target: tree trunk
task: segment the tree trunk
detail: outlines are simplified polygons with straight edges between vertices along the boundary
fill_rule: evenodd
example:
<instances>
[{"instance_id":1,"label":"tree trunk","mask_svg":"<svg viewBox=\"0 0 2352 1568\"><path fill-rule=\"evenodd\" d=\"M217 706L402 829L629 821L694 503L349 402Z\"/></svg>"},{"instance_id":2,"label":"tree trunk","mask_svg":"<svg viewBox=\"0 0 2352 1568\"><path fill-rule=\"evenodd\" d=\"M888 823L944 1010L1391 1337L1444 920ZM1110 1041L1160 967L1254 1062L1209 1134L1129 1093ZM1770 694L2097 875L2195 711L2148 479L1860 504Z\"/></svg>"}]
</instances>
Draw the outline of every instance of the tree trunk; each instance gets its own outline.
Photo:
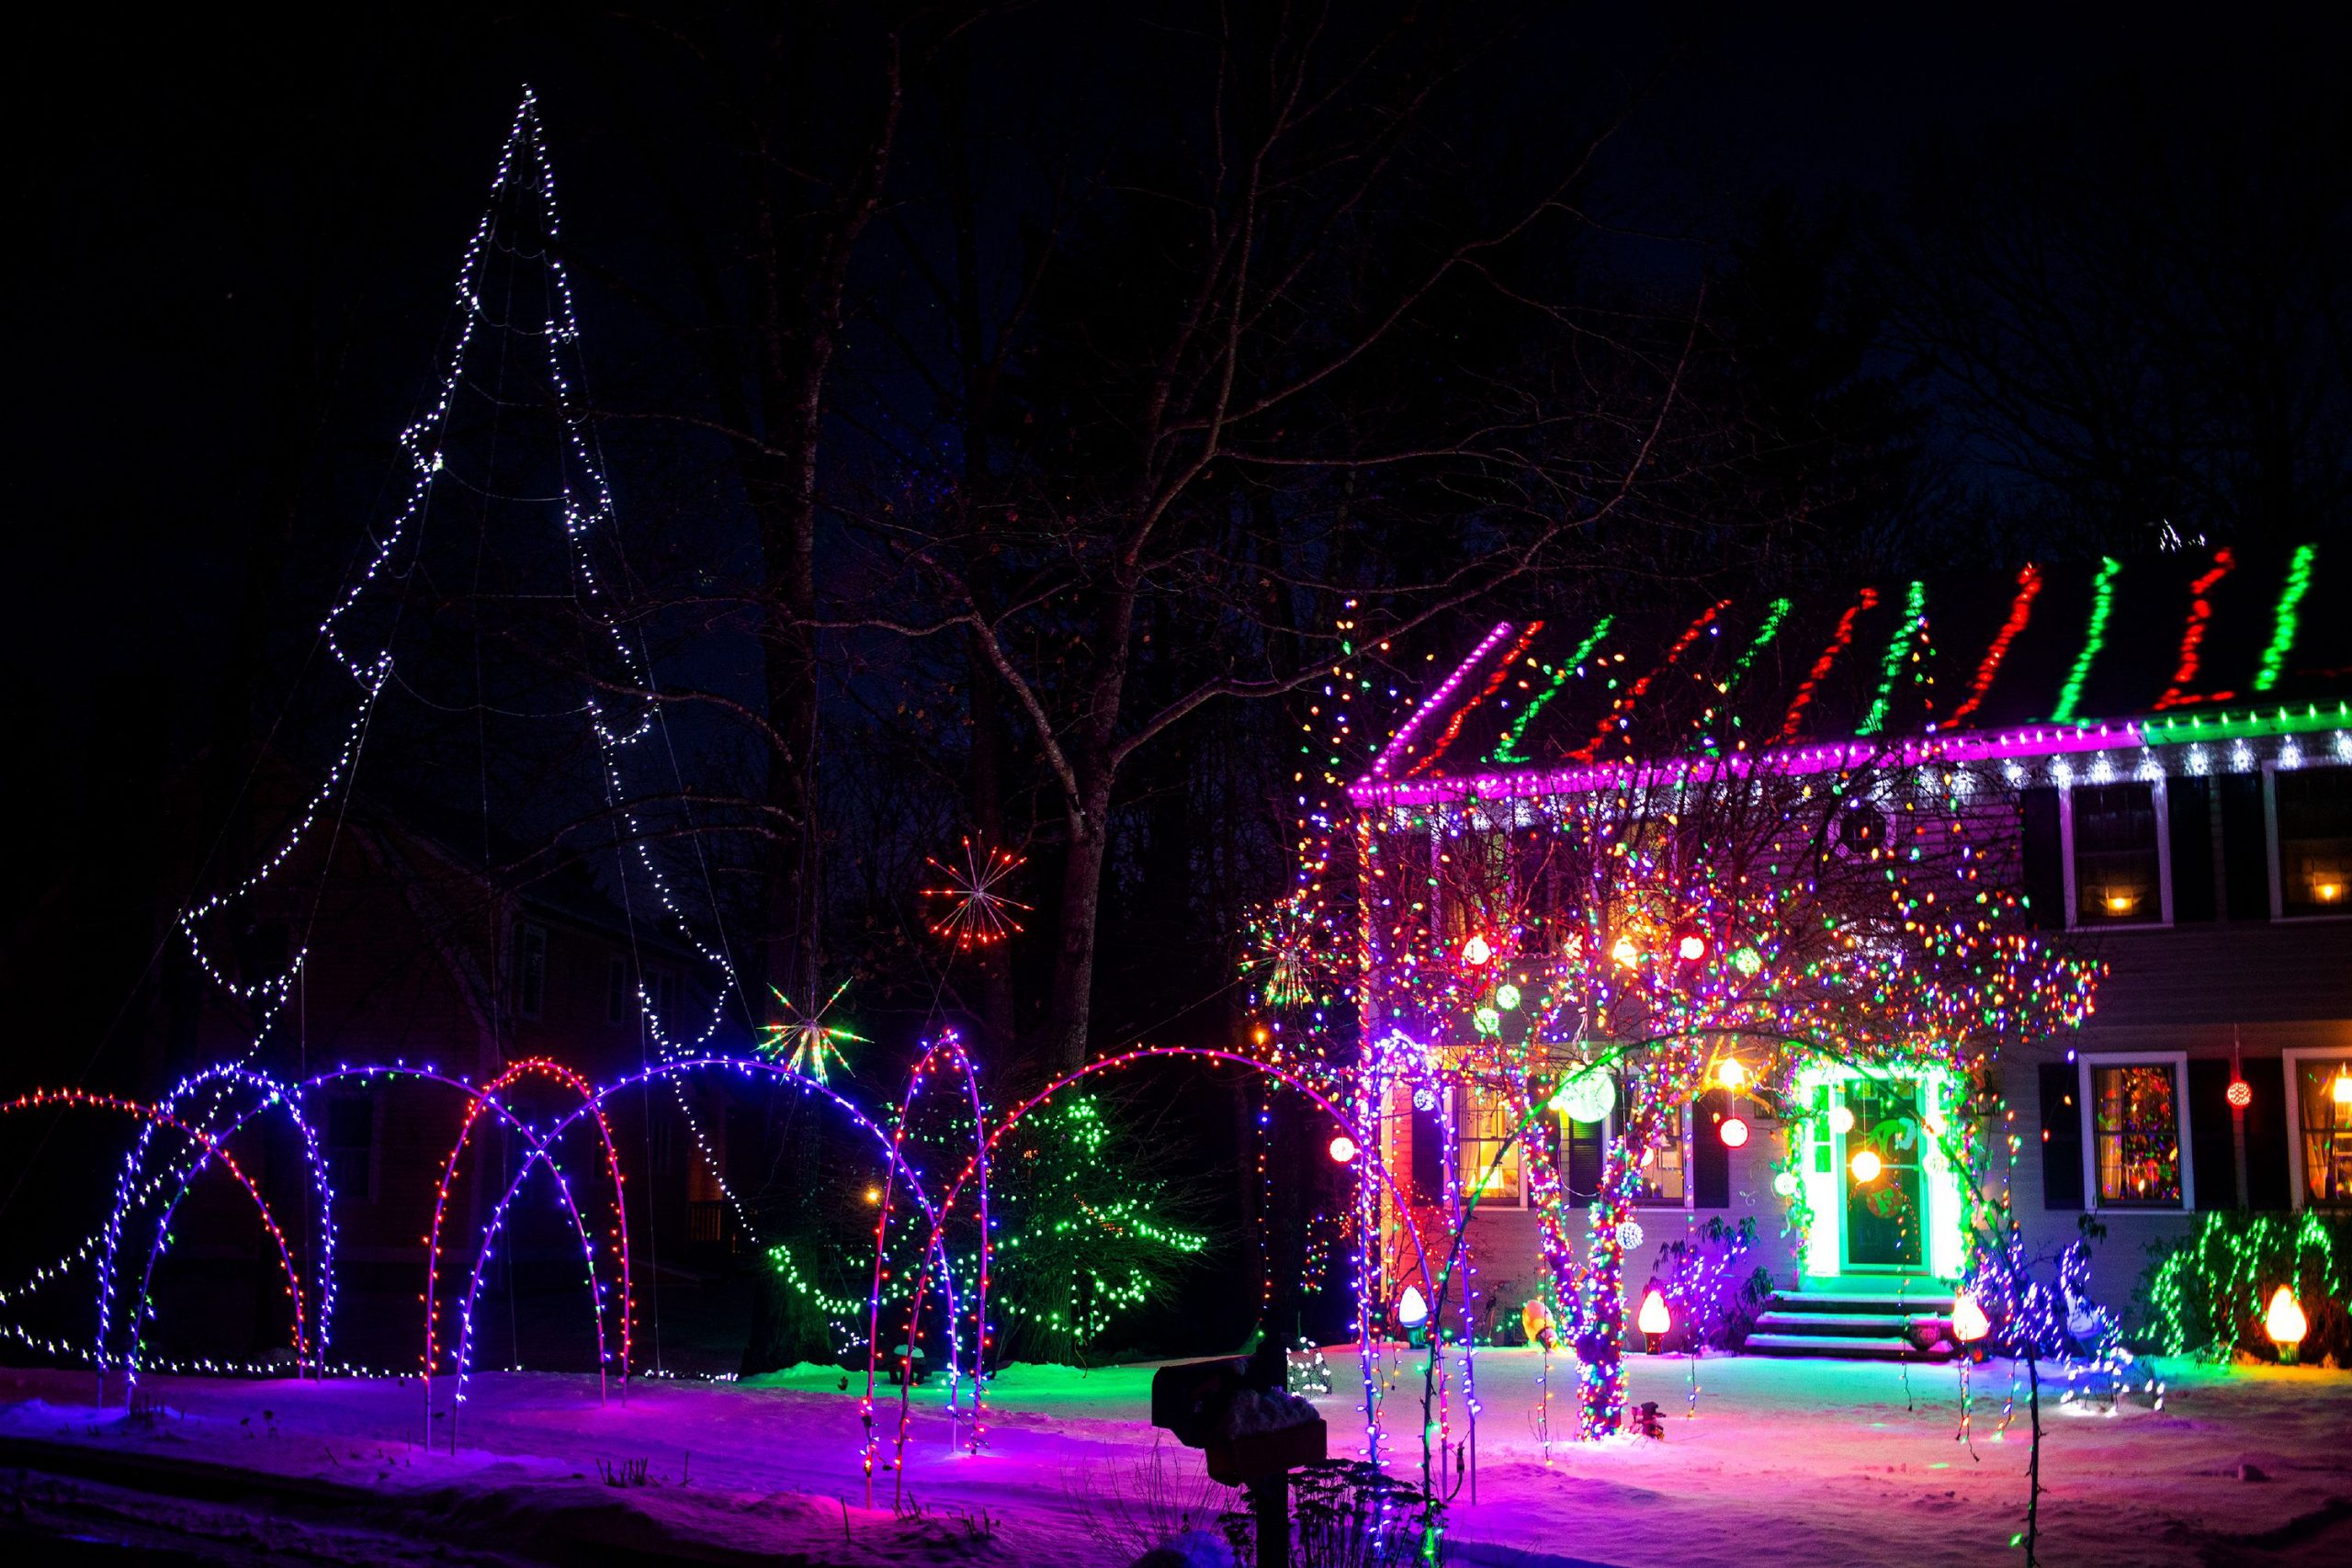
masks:
<instances>
[{"instance_id":1,"label":"tree trunk","mask_svg":"<svg viewBox=\"0 0 2352 1568\"><path fill-rule=\"evenodd\" d=\"M1076 1070L1085 1062L1091 1032L1091 998L1103 873L1106 861L1108 791L1102 790L1087 806L1075 828L1064 864L1058 931L1043 1043L1047 1068L1057 1075Z\"/></svg>"}]
</instances>

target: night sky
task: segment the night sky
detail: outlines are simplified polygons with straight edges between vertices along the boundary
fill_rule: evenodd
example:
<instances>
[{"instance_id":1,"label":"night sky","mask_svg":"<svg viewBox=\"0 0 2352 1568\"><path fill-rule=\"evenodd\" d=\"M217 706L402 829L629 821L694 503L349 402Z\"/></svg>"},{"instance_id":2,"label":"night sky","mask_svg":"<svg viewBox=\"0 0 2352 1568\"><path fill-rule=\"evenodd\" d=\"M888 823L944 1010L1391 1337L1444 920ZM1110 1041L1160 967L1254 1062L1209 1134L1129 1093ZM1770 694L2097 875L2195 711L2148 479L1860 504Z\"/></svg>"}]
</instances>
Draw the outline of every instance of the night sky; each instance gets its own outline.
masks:
<instances>
[{"instance_id":1,"label":"night sky","mask_svg":"<svg viewBox=\"0 0 2352 1568\"><path fill-rule=\"evenodd\" d=\"M18 37L11 141L18 149L16 473L8 728L31 767L14 770L30 809L54 808L83 787L94 735L113 732L103 754L167 765L202 732L223 626L256 514L290 518L292 562L270 619L296 649L399 478L393 435L427 381L453 267L521 81L540 90L586 290L589 354L620 380L640 368L641 324L596 275L658 295L676 281L654 214L664 179L614 128L614 84L628 68L609 28L523 9L494 16L363 7L311 16L301 28L216 10L138 19L85 9L46 13ZM1600 194L1622 232L1615 265L1668 287L1699 275L1765 191L1786 187L1809 203L1883 206L1920 146L2045 119L2118 83L2207 111L2257 107L2295 62L2345 58L2343 28L2279 8L2233 7L2225 30L2164 23L2141 7L1870 7L1792 17L1681 11L1671 23L1622 10L1535 6L1524 39L1491 68L1503 97L1608 96L1656 77L1606 161ZM658 468L621 462L622 515L643 528L663 514ZM1012 103L1085 66L1040 39L1034 79L994 83Z\"/></svg>"}]
</instances>

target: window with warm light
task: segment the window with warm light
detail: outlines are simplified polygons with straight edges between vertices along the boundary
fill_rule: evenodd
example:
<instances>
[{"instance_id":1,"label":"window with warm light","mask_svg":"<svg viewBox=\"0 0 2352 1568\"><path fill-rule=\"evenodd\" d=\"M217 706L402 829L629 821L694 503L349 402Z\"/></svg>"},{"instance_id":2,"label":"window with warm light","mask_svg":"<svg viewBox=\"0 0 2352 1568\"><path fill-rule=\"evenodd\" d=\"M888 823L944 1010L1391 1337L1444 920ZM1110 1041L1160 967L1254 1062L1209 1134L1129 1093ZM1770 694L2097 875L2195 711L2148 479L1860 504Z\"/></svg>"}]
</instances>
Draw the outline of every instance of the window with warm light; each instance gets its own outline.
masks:
<instances>
[{"instance_id":1,"label":"window with warm light","mask_svg":"<svg viewBox=\"0 0 2352 1568\"><path fill-rule=\"evenodd\" d=\"M2317 767L2278 771L2273 778L2279 871L2278 895L2280 914L2290 917L2352 913L2352 768Z\"/></svg>"},{"instance_id":2,"label":"window with warm light","mask_svg":"<svg viewBox=\"0 0 2352 1568\"><path fill-rule=\"evenodd\" d=\"M1459 1130L1459 1179L1465 1201L1475 1193L1481 1205L1518 1205L1521 1199L1522 1148L1510 1139L1519 1116L1510 1096L1501 1091L1473 1085L1463 1089Z\"/></svg>"},{"instance_id":3,"label":"window with warm light","mask_svg":"<svg viewBox=\"0 0 2352 1568\"><path fill-rule=\"evenodd\" d=\"M2153 784L2137 782L2074 788L2071 794L2075 924L2082 926L2156 923L2163 919L2158 818Z\"/></svg>"},{"instance_id":4,"label":"window with warm light","mask_svg":"<svg viewBox=\"0 0 2352 1568\"><path fill-rule=\"evenodd\" d=\"M2099 1207L2180 1207L2183 1200L2180 1156L2179 1092L2174 1066L2168 1064L2092 1065L2090 1072L2094 1159Z\"/></svg>"},{"instance_id":5,"label":"window with warm light","mask_svg":"<svg viewBox=\"0 0 2352 1568\"><path fill-rule=\"evenodd\" d=\"M2296 1098L2300 1111L2303 1201L2308 1205L2341 1208L2352 1204L2352 1055L2330 1057L2305 1055L2289 1064L2295 1074Z\"/></svg>"},{"instance_id":6,"label":"window with warm light","mask_svg":"<svg viewBox=\"0 0 2352 1568\"><path fill-rule=\"evenodd\" d=\"M1641 1185L1635 1201L1644 1203L1681 1204L1685 1200L1688 1166L1686 1145L1681 1128L1675 1124L1661 1135L1659 1145L1645 1155L1637 1167Z\"/></svg>"}]
</instances>

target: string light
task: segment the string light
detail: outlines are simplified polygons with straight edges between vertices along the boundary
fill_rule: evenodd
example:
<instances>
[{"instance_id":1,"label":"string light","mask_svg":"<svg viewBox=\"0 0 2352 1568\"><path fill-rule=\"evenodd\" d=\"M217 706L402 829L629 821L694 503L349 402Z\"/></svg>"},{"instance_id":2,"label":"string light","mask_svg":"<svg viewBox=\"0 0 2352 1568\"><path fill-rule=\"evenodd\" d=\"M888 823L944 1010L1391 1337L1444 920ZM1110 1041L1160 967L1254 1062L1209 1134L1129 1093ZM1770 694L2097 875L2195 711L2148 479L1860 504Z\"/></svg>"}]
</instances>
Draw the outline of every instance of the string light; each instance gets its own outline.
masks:
<instances>
[{"instance_id":1,"label":"string light","mask_svg":"<svg viewBox=\"0 0 2352 1568\"><path fill-rule=\"evenodd\" d=\"M2121 564L2112 557L2103 557L2092 586L2093 604L2082 646L2051 715L2052 723L2066 723L2072 721L2085 682L2094 662L2102 649L2112 604L2112 586Z\"/></svg>"},{"instance_id":2,"label":"string light","mask_svg":"<svg viewBox=\"0 0 2352 1568\"><path fill-rule=\"evenodd\" d=\"M2298 608L2308 588L2316 552L2315 543L2298 546L2290 560L2288 575L2274 611L2273 634L2262 655L2251 689L2259 694L2275 688L2298 636Z\"/></svg>"}]
</instances>

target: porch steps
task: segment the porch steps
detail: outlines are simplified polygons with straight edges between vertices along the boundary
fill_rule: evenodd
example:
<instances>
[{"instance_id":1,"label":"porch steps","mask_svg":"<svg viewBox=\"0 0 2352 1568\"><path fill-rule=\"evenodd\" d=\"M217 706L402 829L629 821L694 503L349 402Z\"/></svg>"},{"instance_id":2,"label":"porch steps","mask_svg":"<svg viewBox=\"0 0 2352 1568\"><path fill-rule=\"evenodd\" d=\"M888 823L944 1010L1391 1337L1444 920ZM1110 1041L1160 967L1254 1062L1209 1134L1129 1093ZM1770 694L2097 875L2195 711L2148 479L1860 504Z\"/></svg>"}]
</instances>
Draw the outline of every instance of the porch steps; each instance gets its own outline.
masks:
<instances>
[{"instance_id":1,"label":"porch steps","mask_svg":"<svg viewBox=\"0 0 2352 1568\"><path fill-rule=\"evenodd\" d=\"M1954 1303L1949 1294L1892 1293L1856 1294L1783 1291L1773 1295L1744 1345L1745 1354L1776 1357L1879 1359L1941 1359L1950 1352L1945 1348L1925 1349L1918 1341L1948 1320Z\"/></svg>"}]
</instances>

